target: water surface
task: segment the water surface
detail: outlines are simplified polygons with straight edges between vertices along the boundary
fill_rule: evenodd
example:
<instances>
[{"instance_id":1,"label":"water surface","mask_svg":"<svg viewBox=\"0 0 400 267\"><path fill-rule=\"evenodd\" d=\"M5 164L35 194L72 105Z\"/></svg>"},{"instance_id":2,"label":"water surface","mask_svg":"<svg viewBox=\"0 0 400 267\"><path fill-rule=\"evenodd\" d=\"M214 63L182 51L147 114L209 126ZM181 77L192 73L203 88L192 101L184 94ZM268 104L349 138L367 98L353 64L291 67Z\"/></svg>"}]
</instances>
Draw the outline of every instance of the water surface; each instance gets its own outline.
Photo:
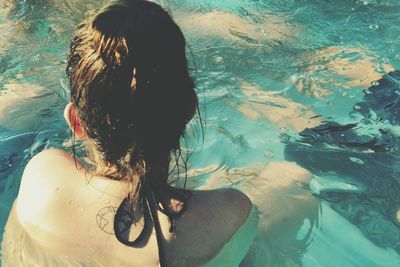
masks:
<instances>
[{"instance_id":1,"label":"water surface","mask_svg":"<svg viewBox=\"0 0 400 267\"><path fill-rule=\"evenodd\" d=\"M190 65L200 98L202 115L205 121L203 141L189 160L190 175L197 175L188 182L191 188L201 187L220 177L218 185L236 187L245 191L260 167L276 161L292 161L311 172L314 176L307 190L318 203L317 216L302 223L292 238L299 241L279 250L260 233L259 238L270 246L269 263L273 266L400 266L400 210L399 121L395 114L398 103L384 98L375 105L372 99L376 94L367 90L370 86L379 87L379 81L384 74L400 68L400 2L393 0L338 1L318 0L201 1L185 0L159 0L182 27L187 39ZM16 196L23 168L33 155L49 147L64 147L70 136L62 117L62 110L68 99L65 72L66 56L73 29L88 10L102 6L106 1L7 0L0 5L0 228L4 227L12 203ZM385 87L391 99L396 99L396 90ZM281 203L275 203L278 211L287 208ZM355 126L341 128L338 124Z\"/></svg>"}]
</instances>

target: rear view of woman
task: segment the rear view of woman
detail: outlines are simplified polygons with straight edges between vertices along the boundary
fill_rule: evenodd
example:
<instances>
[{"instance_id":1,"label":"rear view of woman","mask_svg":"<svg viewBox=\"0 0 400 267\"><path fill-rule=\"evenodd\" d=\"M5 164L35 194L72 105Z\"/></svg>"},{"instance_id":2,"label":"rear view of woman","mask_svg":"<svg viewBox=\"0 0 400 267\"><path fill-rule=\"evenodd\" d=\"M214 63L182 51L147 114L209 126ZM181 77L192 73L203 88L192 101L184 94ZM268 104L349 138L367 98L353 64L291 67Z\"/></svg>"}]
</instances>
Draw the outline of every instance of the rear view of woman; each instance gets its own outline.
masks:
<instances>
[{"instance_id":1,"label":"rear view of woman","mask_svg":"<svg viewBox=\"0 0 400 267\"><path fill-rule=\"evenodd\" d=\"M185 39L180 29L163 9L152 2L137 0L122 0L111 3L96 15L88 18L79 26L73 38L69 54L67 72L70 81L71 101L65 108L65 117L76 139L83 141L90 163L80 164L74 156L60 150L47 150L36 155L26 166L22 179L19 194L9 218L2 247L3 266L197 266L201 265L236 266L240 263L251 243L256 231L257 217L248 198L237 190L223 189L207 191L192 191L177 189L168 185L168 177L180 154L180 140L184 135L186 125L198 111L198 102L193 83L188 71L185 53Z\"/></svg>"}]
</instances>

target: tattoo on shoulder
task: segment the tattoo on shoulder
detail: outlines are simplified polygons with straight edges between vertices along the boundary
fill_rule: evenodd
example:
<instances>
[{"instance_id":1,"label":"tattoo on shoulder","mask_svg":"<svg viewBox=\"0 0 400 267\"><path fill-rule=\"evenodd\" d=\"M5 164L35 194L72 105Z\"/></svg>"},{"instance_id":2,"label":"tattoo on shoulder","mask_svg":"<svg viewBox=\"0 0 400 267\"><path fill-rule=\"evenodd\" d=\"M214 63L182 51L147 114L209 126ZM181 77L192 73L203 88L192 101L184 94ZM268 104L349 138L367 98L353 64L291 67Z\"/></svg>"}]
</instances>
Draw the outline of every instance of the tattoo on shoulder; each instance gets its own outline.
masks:
<instances>
[{"instance_id":1,"label":"tattoo on shoulder","mask_svg":"<svg viewBox=\"0 0 400 267\"><path fill-rule=\"evenodd\" d=\"M110 207L105 207L99 210L96 216L96 221L99 228L105 233L114 235L114 219L117 209L117 207L109 206Z\"/></svg>"}]
</instances>

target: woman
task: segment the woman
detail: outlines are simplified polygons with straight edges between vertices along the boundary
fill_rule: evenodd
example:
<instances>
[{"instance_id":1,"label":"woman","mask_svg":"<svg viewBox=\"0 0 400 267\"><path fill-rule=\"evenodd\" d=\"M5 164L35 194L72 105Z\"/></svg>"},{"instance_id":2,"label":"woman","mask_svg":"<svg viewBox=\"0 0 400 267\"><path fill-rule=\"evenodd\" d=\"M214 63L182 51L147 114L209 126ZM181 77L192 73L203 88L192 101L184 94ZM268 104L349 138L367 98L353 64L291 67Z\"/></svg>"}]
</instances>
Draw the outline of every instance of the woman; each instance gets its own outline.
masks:
<instances>
[{"instance_id":1,"label":"woman","mask_svg":"<svg viewBox=\"0 0 400 267\"><path fill-rule=\"evenodd\" d=\"M19 193L8 222L3 243L3 266L65 266L73 265L96 266L196 266L204 264L234 266L239 264L254 237L257 219L250 200L241 192L231 189L204 191L190 191L173 188L168 183L171 155L178 161L180 153L179 141L184 135L185 127L199 109L193 82L188 73L185 51L185 40L179 28L162 8L151 2L136 0L122 0L114 2L79 26L72 41L67 70L71 91L71 102L65 107L65 117L75 138L85 143L85 147L94 168L79 163L74 156L60 150L47 150L36 155L26 166L22 179Z\"/></svg>"}]
</instances>

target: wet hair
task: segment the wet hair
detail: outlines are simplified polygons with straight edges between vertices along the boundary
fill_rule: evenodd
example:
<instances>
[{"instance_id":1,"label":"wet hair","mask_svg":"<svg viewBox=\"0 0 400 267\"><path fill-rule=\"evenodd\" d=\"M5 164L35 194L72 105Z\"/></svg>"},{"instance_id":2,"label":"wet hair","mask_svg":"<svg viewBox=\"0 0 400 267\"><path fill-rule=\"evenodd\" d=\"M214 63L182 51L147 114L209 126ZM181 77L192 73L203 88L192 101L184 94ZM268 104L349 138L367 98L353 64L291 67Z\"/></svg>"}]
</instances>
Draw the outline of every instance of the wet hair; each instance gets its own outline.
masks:
<instances>
[{"instance_id":1,"label":"wet hair","mask_svg":"<svg viewBox=\"0 0 400 267\"><path fill-rule=\"evenodd\" d=\"M68 58L67 74L70 82L71 98L85 131L90 139L94 141L96 149L105 165L115 169L118 179L128 179L136 193L145 176L151 169L169 162L171 153L180 150L180 139L184 134L186 125L198 111L198 100L194 88L194 83L189 74L185 52L185 39L180 29L167 12L157 4L141 0L122 0L113 2L99 12L95 16L91 16L78 26L72 41ZM146 181L150 183L161 183L161 181Z\"/></svg>"}]
</instances>

